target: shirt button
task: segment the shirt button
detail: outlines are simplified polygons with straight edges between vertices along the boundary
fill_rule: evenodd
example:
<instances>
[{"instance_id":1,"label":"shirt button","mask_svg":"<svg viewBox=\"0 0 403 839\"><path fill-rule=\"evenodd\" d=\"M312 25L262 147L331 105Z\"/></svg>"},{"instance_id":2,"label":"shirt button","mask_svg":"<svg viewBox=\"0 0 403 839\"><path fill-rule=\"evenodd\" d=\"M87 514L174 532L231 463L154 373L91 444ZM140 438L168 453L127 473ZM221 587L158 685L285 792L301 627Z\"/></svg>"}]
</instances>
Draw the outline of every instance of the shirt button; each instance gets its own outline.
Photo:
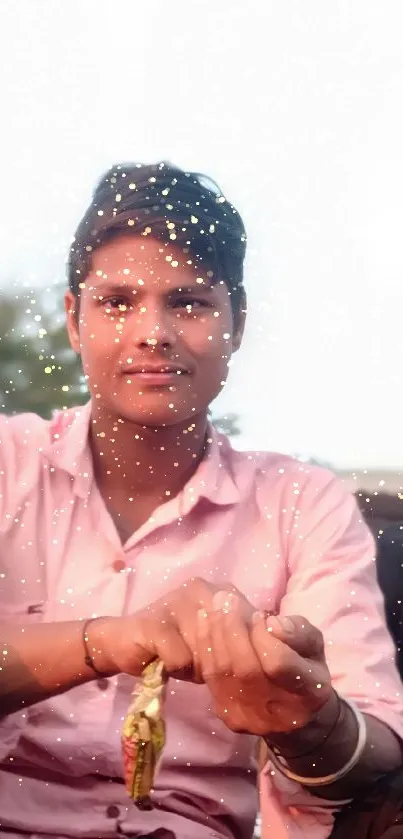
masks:
<instances>
[{"instance_id":1,"label":"shirt button","mask_svg":"<svg viewBox=\"0 0 403 839\"><path fill-rule=\"evenodd\" d=\"M120 811L118 807L115 805L109 805L106 810L106 814L108 818L116 818L120 815Z\"/></svg>"},{"instance_id":2,"label":"shirt button","mask_svg":"<svg viewBox=\"0 0 403 839\"><path fill-rule=\"evenodd\" d=\"M108 687L109 683L107 679L105 678L99 678L97 681L97 685L100 690L105 691Z\"/></svg>"},{"instance_id":3,"label":"shirt button","mask_svg":"<svg viewBox=\"0 0 403 839\"><path fill-rule=\"evenodd\" d=\"M112 566L114 571L117 573L119 573L125 570L126 566L126 565L125 561L121 558L119 558L114 561Z\"/></svg>"}]
</instances>

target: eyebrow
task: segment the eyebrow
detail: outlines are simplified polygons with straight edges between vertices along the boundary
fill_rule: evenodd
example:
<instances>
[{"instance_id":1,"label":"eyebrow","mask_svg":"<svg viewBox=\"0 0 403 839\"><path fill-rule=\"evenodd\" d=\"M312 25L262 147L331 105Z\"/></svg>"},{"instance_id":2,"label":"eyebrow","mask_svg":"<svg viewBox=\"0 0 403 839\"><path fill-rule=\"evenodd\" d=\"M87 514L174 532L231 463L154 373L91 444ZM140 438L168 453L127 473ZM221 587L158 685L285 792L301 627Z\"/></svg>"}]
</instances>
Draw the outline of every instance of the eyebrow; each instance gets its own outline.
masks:
<instances>
[{"instance_id":1,"label":"eyebrow","mask_svg":"<svg viewBox=\"0 0 403 839\"><path fill-rule=\"evenodd\" d=\"M190 286L179 286L171 290L168 294L178 293L182 293L187 294L197 292L205 292L210 293L214 290L214 286L211 284L209 285L202 283L194 285Z\"/></svg>"},{"instance_id":2,"label":"eyebrow","mask_svg":"<svg viewBox=\"0 0 403 839\"><path fill-rule=\"evenodd\" d=\"M96 283L92 282L92 283L89 287L89 289L101 295L108 294L126 294L132 292L137 292L137 289L127 283L109 281L111 282Z\"/></svg>"},{"instance_id":3,"label":"eyebrow","mask_svg":"<svg viewBox=\"0 0 403 839\"><path fill-rule=\"evenodd\" d=\"M125 283L112 281L98 284L92 284L89 288L95 293L101 296L107 294L124 295L141 293L143 289L141 285L137 287ZM213 284L209 285L202 283L189 286L179 286L165 290L165 296L170 297L175 294L184 294L205 293L210 294L214 291L215 285Z\"/></svg>"}]
</instances>

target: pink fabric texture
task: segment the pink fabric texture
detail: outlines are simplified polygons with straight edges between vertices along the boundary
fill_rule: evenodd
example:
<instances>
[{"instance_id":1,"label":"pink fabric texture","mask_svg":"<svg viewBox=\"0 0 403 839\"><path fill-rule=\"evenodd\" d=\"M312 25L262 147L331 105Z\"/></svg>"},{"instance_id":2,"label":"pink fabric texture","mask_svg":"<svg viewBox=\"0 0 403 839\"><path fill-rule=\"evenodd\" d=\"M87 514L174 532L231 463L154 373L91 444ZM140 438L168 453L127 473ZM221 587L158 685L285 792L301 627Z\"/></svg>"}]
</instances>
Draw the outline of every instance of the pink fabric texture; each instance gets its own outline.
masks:
<instances>
[{"instance_id":1,"label":"pink fabric texture","mask_svg":"<svg viewBox=\"0 0 403 839\"><path fill-rule=\"evenodd\" d=\"M331 473L278 454L237 452L213 429L207 456L180 495L163 505L123 546L94 481L88 434L91 406L59 414L49 423L33 415L0 418L0 612L3 623L29 623L82 619L95 615L132 613L195 575L219 585L235 584L256 607L303 615L322 630L335 687L366 712L383 720L403 738L403 710L400 679L394 665L394 650L385 626L382 599L376 584L373 541L351 496ZM126 675L81 686L5 719L0 726L0 836L105 837L144 835L161 826L171 829L177 838L251 837L257 806L256 738L231 733L214 715L206 687L169 681L167 705L167 742L154 794L155 810L141 813L127 798L123 785L120 731L134 681ZM334 807L274 772L270 764L260 778L263 839L326 839L332 828Z\"/></svg>"}]
</instances>

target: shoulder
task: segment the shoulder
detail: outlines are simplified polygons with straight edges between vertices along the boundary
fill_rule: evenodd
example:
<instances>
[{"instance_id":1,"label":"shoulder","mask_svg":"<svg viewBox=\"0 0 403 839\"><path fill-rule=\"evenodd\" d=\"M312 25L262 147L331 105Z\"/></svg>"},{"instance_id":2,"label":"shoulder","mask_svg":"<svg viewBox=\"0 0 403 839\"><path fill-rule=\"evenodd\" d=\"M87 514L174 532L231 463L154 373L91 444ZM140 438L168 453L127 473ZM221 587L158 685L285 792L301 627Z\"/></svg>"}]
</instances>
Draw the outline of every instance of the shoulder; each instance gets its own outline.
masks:
<instances>
[{"instance_id":1,"label":"shoulder","mask_svg":"<svg viewBox=\"0 0 403 839\"><path fill-rule=\"evenodd\" d=\"M25 413L12 416L0 415L0 462L2 466L23 460L36 459L37 455L43 450L50 439L50 430L51 422L44 419L35 414Z\"/></svg>"},{"instance_id":2,"label":"shoulder","mask_svg":"<svg viewBox=\"0 0 403 839\"><path fill-rule=\"evenodd\" d=\"M342 498L353 497L340 479L330 470L324 467L300 461L296 458L282 453L266 451L244 451L236 449L227 438L221 435L220 440L222 457L226 464L231 470L237 483L241 484L246 482L253 487L257 495L261 500L272 498L274 494L278 493L294 507L308 506L319 501L325 496L327 501L332 501L336 504Z\"/></svg>"},{"instance_id":3,"label":"shoulder","mask_svg":"<svg viewBox=\"0 0 403 839\"><path fill-rule=\"evenodd\" d=\"M72 426L78 414L86 410L85 405L82 409L56 410L50 419L45 419L34 413L23 413L10 416L0 413L0 457L6 454L6 445L11 445L22 452L28 450L33 455L37 452L46 453L50 447L65 435Z\"/></svg>"},{"instance_id":4,"label":"shoulder","mask_svg":"<svg viewBox=\"0 0 403 839\"><path fill-rule=\"evenodd\" d=\"M45 419L34 413L23 413L11 416L0 414L0 458L7 457L10 453L9 446L12 454L35 458L37 454L46 453L53 442L71 426L74 418L74 411L55 411L51 419Z\"/></svg>"},{"instance_id":5,"label":"shoulder","mask_svg":"<svg viewBox=\"0 0 403 839\"><path fill-rule=\"evenodd\" d=\"M43 469L47 468L52 449L59 437L64 434L64 429L68 428L72 421L71 412L56 412L50 420L44 419L35 414L26 413L13 416L0 415L0 519L5 512L9 512L19 506L27 496L38 484Z\"/></svg>"},{"instance_id":6,"label":"shoulder","mask_svg":"<svg viewBox=\"0 0 403 839\"><path fill-rule=\"evenodd\" d=\"M265 518L275 519L280 529L287 533L291 540L298 539L299 543L314 534L327 540L348 537L349 540L369 540L369 531L359 510L355 497L343 481L329 469L316 465L303 462L295 458L275 452L253 451L237 451L227 441L223 446L223 455L231 465L232 471L242 499L248 494L253 494L261 516Z\"/></svg>"}]
</instances>

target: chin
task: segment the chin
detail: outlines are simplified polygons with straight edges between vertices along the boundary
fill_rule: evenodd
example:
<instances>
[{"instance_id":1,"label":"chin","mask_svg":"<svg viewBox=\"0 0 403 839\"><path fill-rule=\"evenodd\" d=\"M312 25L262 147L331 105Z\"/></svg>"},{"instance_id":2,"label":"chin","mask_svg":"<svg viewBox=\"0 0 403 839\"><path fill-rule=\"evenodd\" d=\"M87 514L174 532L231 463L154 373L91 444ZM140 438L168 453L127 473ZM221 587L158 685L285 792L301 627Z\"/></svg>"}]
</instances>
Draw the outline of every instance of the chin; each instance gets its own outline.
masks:
<instances>
[{"instance_id":1,"label":"chin","mask_svg":"<svg viewBox=\"0 0 403 839\"><path fill-rule=\"evenodd\" d=\"M168 404L164 405L160 404L146 404L146 399L141 405L119 400L108 406L111 411L116 415L127 421L139 426L154 428L170 427L187 422L190 424L195 415L189 407L183 406L176 410L168 407Z\"/></svg>"}]
</instances>

